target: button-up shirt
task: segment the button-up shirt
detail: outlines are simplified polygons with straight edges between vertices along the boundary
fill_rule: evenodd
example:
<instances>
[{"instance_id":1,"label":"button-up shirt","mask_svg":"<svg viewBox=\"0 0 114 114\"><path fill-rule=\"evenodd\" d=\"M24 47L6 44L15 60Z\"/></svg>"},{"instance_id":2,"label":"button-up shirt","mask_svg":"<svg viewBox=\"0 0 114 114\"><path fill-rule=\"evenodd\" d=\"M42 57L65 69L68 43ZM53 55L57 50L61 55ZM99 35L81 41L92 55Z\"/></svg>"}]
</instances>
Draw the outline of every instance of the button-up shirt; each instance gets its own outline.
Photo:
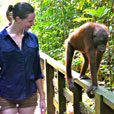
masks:
<instances>
[{"instance_id":1,"label":"button-up shirt","mask_svg":"<svg viewBox=\"0 0 114 114\"><path fill-rule=\"evenodd\" d=\"M40 63L39 49L38 40L37 36L32 33L28 31L24 31L24 36L22 42L22 48L20 49L16 44L12 38L10 36L6 30L6 27L4 30L0 32L0 71L0 96L7 99L12 100L20 100L26 98L30 96L37 91L37 89L35 81L40 78L44 78L43 77L41 70Z\"/></svg>"}]
</instances>

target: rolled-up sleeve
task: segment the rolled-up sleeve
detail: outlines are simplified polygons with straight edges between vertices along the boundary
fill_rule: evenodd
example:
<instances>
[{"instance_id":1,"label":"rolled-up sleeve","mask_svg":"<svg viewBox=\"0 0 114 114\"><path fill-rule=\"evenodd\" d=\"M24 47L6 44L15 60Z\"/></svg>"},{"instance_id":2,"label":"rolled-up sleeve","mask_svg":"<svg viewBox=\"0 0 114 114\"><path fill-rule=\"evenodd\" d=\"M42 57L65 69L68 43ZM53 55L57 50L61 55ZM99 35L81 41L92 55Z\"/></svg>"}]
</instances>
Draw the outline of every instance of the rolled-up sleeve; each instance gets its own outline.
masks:
<instances>
[{"instance_id":1,"label":"rolled-up sleeve","mask_svg":"<svg viewBox=\"0 0 114 114\"><path fill-rule=\"evenodd\" d=\"M35 80L40 79L38 78L43 78L44 77L41 70L40 60L39 47L38 38L36 36L36 38L38 45L36 52L35 59L34 58L34 63L33 67L34 65L34 70Z\"/></svg>"}]
</instances>

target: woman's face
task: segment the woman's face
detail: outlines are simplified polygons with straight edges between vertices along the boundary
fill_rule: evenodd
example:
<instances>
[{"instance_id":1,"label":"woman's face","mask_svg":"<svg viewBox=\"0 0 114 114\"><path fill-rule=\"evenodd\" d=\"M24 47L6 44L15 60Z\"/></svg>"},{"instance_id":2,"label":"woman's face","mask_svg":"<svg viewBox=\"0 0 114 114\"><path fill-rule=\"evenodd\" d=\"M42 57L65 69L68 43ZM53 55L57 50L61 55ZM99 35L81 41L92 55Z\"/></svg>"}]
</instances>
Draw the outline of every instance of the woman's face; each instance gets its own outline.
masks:
<instances>
[{"instance_id":1,"label":"woman's face","mask_svg":"<svg viewBox=\"0 0 114 114\"><path fill-rule=\"evenodd\" d=\"M28 14L27 18L21 20L21 23L20 23L23 29L26 30L30 29L32 25L33 26L34 25L35 13L31 13L29 14Z\"/></svg>"}]
</instances>

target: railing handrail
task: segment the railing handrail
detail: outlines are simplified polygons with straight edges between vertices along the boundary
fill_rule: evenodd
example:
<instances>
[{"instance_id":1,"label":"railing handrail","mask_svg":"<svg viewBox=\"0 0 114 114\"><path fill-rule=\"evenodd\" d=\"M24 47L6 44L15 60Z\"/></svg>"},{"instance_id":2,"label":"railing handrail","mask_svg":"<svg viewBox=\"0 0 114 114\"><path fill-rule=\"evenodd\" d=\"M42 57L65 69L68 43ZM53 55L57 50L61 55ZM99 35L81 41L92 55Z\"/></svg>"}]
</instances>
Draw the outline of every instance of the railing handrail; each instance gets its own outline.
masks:
<instances>
[{"instance_id":1,"label":"railing handrail","mask_svg":"<svg viewBox=\"0 0 114 114\"><path fill-rule=\"evenodd\" d=\"M98 86L98 87L95 91L94 93L99 95L103 97L103 102L109 106L110 108L114 110L114 93L110 91L109 91L106 89L100 86ZM46 60L48 64L52 66L54 68L61 72L61 73L65 75L65 66L61 63L55 60L46 54L44 54L44 53L40 51L40 55L41 59ZM79 73L76 72L72 70L72 75L75 80L75 83L79 85L83 88L86 89L91 85L91 81L89 80L81 80L79 77Z\"/></svg>"}]
</instances>

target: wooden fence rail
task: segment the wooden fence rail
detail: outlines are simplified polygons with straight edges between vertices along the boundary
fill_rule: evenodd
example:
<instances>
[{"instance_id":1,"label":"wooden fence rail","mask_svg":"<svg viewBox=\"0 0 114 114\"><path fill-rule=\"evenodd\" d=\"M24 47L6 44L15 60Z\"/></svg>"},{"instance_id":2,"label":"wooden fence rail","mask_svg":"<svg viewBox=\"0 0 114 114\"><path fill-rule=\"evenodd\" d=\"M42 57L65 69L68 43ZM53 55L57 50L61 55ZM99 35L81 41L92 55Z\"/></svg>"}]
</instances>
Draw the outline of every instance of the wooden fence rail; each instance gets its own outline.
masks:
<instances>
[{"instance_id":1,"label":"wooden fence rail","mask_svg":"<svg viewBox=\"0 0 114 114\"><path fill-rule=\"evenodd\" d=\"M47 107L47 114L66 114L66 105L68 101L72 103L73 109L73 114L88 114L83 112L80 106L80 104L82 101L82 90L86 90L90 85L91 84L90 80L80 80L79 75L80 74L72 70L73 79L74 77L75 81L76 90L72 95L68 92L66 88L67 84L65 82L65 77L64 79L65 71L65 66L61 64L61 63L57 61L45 54L41 52L40 51L40 55L42 70L43 70L46 81L46 89ZM114 114L114 93L111 92L99 86L98 85L98 89L96 89L94 93L95 95L95 114Z\"/></svg>"}]
</instances>

